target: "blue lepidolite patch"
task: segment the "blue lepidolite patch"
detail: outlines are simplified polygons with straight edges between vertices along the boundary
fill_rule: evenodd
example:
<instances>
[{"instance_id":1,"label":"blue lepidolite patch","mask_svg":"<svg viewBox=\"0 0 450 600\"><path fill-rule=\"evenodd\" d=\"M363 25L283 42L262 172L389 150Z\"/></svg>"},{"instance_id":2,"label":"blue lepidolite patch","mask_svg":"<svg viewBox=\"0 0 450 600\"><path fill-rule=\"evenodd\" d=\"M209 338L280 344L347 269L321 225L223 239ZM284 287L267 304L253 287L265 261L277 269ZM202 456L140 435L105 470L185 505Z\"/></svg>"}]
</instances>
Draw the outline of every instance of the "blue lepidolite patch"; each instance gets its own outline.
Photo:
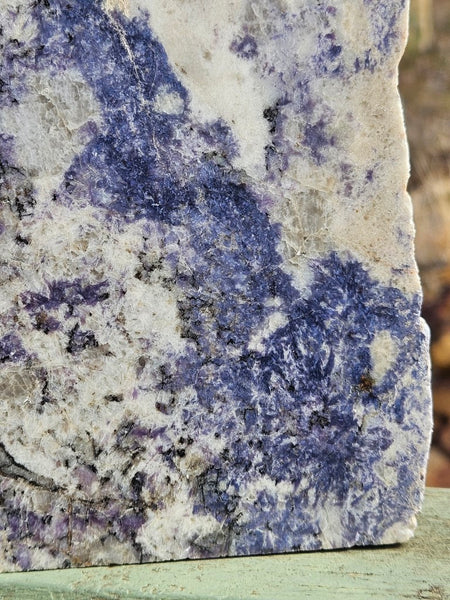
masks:
<instances>
[{"instance_id":1,"label":"blue lepidolite patch","mask_svg":"<svg viewBox=\"0 0 450 600\"><path fill-rule=\"evenodd\" d=\"M74 127L75 116L61 117L71 137L82 136L70 161L46 189L38 171L22 165L16 135L2 131L4 199L0 239L10 227L12 237L3 254L8 282L16 282L9 307L1 317L0 362L3 369L2 400L17 417L8 421L0 438L2 569L20 569L318 549L395 541L386 532L409 525L422 495L421 473L428 433L420 428L430 409L421 396L427 376L426 338L419 325L420 297L377 280L352 253L332 250L305 259L311 277L301 290L285 267L280 245L283 225L271 217L264 194L232 163L240 150L230 127L224 120L201 121L190 109L190 92L175 74L163 46L149 26L145 11L130 18L118 11L108 12L100 2L47 0L7 10L7 19L28 32L21 38L3 39L1 102L11 116L35 94L44 76L50 81L72 71L99 113ZM267 179L273 180L289 168L284 132L286 108L296 102L311 114L310 83L302 75L292 96L283 95L262 114L274 143L266 149ZM10 258L15 251L26 265L39 243L37 236L55 236L54 215L66 215L69 243L60 252L61 269L44 256L36 263L36 277L28 283ZM319 34L311 66L335 78L344 70L341 45L334 34ZM314 165L321 165L335 142L325 117L305 124L303 143ZM264 53L255 37L245 30L234 37L229 51L248 63ZM392 26L374 23L382 50L389 51ZM376 364L381 339L390 357L381 376ZM41 472L31 456L43 446L47 467ZM18 419L38 420L39 440L27 425L20 431ZM57 101L50 82L42 93L49 105Z\"/></svg>"}]
</instances>

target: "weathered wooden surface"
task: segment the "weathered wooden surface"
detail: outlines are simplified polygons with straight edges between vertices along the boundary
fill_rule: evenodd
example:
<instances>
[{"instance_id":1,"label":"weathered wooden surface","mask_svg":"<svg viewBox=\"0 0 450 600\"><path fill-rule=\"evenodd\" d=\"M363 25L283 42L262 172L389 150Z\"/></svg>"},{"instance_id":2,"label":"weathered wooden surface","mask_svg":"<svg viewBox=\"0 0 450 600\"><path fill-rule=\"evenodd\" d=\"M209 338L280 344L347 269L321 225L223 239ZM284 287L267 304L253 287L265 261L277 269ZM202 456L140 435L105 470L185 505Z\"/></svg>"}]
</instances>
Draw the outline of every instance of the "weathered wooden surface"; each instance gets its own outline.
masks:
<instances>
[{"instance_id":1,"label":"weathered wooden surface","mask_svg":"<svg viewBox=\"0 0 450 600\"><path fill-rule=\"evenodd\" d=\"M35 600L39 599L66 600L147 599L164 600L285 600L333 598L360 599L390 598L440 600L450 598L450 490L428 488L423 513L420 517L416 537L407 544L391 547L273 556L170 563L148 565L5 574L0 575L0 600Z\"/></svg>"}]
</instances>

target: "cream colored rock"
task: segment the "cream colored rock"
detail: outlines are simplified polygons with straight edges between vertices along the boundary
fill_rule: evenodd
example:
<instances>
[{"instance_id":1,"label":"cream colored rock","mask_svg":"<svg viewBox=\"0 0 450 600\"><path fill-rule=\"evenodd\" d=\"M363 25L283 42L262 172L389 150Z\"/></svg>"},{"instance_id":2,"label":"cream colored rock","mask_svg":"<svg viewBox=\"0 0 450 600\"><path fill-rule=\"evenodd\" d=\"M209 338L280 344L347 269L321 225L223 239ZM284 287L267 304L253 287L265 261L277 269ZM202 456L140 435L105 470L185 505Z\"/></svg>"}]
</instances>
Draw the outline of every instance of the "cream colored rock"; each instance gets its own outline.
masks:
<instances>
[{"instance_id":1,"label":"cream colored rock","mask_svg":"<svg viewBox=\"0 0 450 600\"><path fill-rule=\"evenodd\" d=\"M3 47L1 150L4 156L0 221L0 419L0 481L2 500L0 523L7 534L0 542L0 569L9 570L313 550L405 541L412 535L421 501L430 434L428 332L420 317L420 289L413 249L411 204L405 190L408 171L406 142L397 87L397 66L405 43L407 11L402 2L281 0L159 1L148 0L58 3L8 2L1 7L10 37Z\"/></svg>"}]
</instances>

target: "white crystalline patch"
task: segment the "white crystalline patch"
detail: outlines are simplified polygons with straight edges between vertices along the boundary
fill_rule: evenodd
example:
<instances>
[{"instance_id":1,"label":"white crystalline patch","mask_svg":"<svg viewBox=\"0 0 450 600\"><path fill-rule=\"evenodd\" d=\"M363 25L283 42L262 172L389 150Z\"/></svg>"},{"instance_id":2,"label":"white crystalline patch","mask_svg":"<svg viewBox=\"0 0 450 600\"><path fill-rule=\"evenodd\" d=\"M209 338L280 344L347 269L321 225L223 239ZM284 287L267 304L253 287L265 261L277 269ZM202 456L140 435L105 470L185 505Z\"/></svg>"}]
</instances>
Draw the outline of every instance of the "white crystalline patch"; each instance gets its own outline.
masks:
<instances>
[{"instance_id":1,"label":"white crystalline patch","mask_svg":"<svg viewBox=\"0 0 450 600\"><path fill-rule=\"evenodd\" d=\"M103 0L104 9L109 12L116 10L121 10L127 17L129 14L129 5L128 0Z\"/></svg>"},{"instance_id":2,"label":"white crystalline patch","mask_svg":"<svg viewBox=\"0 0 450 600\"><path fill-rule=\"evenodd\" d=\"M230 51L230 47L240 26L239 17L246 5L240 1L220 2L214 3L214 10L206 9L204 2L197 0L182 3L176 0L155 0L151 2L139 2L139 6L148 8L150 18L150 24L167 52L170 62L180 79L189 89L191 102L189 107L197 117L204 121L221 119L230 127L239 147L239 155L233 164L238 168L245 169L251 177L265 174L265 147L270 141L268 124L263 115L264 109L273 104L276 99L276 91L270 86L265 87L255 72L251 61L246 61ZM180 30L189 31L188 35L180 36ZM131 2L130 7L135 6L137 11L137 2Z\"/></svg>"},{"instance_id":3,"label":"white crystalline patch","mask_svg":"<svg viewBox=\"0 0 450 600\"><path fill-rule=\"evenodd\" d=\"M135 279L129 281L127 285L127 291L122 309L125 316L127 332L132 336L146 338L154 338L159 350L172 349L182 351L184 347L184 343L180 335L179 319L178 315L176 294L168 290L158 283L147 285Z\"/></svg>"},{"instance_id":4,"label":"white crystalline patch","mask_svg":"<svg viewBox=\"0 0 450 600\"><path fill-rule=\"evenodd\" d=\"M321 533L320 535L322 544L324 549L340 547L342 544L342 527L341 523L342 515L342 511L337 502L334 505L331 503L319 509L317 517Z\"/></svg>"},{"instance_id":5,"label":"white crystalline patch","mask_svg":"<svg viewBox=\"0 0 450 600\"><path fill-rule=\"evenodd\" d=\"M29 410L37 406L41 398L41 385L34 371L30 369L11 366L2 370L0 374L0 416L3 432L3 442L7 450L15 457L18 462L39 475L47 475L54 471L54 459L51 452L47 452L45 433L57 425L62 436L67 435L67 428L62 427L61 418L48 415L44 422L36 420L34 411ZM29 447L19 442L22 435L39 450L29 453ZM52 450L58 450L57 444Z\"/></svg>"},{"instance_id":6,"label":"white crystalline patch","mask_svg":"<svg viewBox=\"0 0 450 600\"><path fill-rule=\"evenodd\" d=\"M405 522L396 523L388 529L385 532L380 540L379 544L387 544L402 543L407 541L414 535L414 531L417 525L417 520L415 516L412 516L409 521Z\"/></svg>"},{"instance_id":7,"label":"white crystalline patch","mask_svg":"<svg viewBox=\"0 0 450 600\"><path fill-rule=\"evenodd\" d=\"M2 109L0 120L0 131L14 138L14 150L18 161L30 176L39 177L63 174L74 158L83 148L87 140L79 130L87 121L100 121L99 109L91 89L84 81L81 74L74 69L69 69L55 76L43 71L30 75L27 84L30 93L18 103Z\"/></svg>"},{"instance_id":8,"label":"white crystalline patch","mask_svg":"<svg viewBox=\"0 0 450 600\"><path fill-rule=\"evenodd\" d=\"M24 278L29 290L38 289L46 286L46 281L57 280L66 280L84 276L90 267L100 267L103 250L103 243L107 241L106 231L100 227L91 206L79 208L75 207L67 207L57 203L53 203L50 214L46 212L46 218L32 220L29 227L32 251L27 258L27 263L22 266L27 272ZM115 261L120 263L120 254ZM46 206L41 210L46 211Z\"/></svg>"},{"instance_id":9,"label":"white crystalline patch","mask_svg":"<svg viewBox=\"0 0 450 600\"><path fill-rule=\"evenodd\" d=\"M36 20L32 18L29 12L21 10L23 4L23 0L2 0L0 7L3 8L5 4L7 4L10 14L14 18L2 18L2 32L4 40L16 40L22 43L29 43L35 38L38 32L38 24Z\"/></svg>"},{"instance_id":10,"label":"white crystalline patch","mask_svg":"<svg viewBox=\"0 0 450 600\"><path fill-rule=\"evenodd\" d=\"M385 330L383 331L377 332L371 344L370 349L372 368L371 374L376 384L380 383L387 372L396 361L398 350L396 343L389 332L390 331Z\"/></svg>"},{"instance_id":11,"label":"white crystalline patch","mask_svg":"<svg viewBox=\"0 0 450 600\"><path fill-rule=\"evenodd\" d=\"M278 329L287 323L287 319L286 315L278 311L271 314L262 325L251 337L248 346L249 350L264 352L264 346L263 342Z\"/></svg>"},{"instance_id":12,"label":"white crystalline patch","mask_svg":"<svg viewBox=\"0 0 450 600\"><path fill-rule=\"evenodd\" d=\"M139 530L136 537L136 541L143 546L144 551L159 560L167 560L185 558L189 555L191 544L206 536L220 536L221 524L211 515L194 514L190 490L184 487L178 490L171 502L167 504L167 508L152 512L148 520Z\"/></svg>"},{"instance_id":13,"label":"white crystalline patch","mask_svg":"<svg viewBox=\"0 0 450 600\"><path fill-rule=\"evenodd\" d=\"M180 95L172 91L164 85L158 92L153 102L152 106L154 111L160 113L177 115L182 113L184 109L184 102Z\"/></svg>"},{"instance_id":14,"label":"white crystalline patch","mask_svg":"<svg viewBox=\"0 0 450 600\"><path fill-rule=\"evenodd\" d=\"M293 494L294 486L290 481L281 481L277 483L269 477L263 474L260 478L248 481L242 496L246 503L252 504L257 501L258 495L262 492L266 493L269 495L273 495L281 505L286 502L287 498Z\"/></svg>"}]
</instances>

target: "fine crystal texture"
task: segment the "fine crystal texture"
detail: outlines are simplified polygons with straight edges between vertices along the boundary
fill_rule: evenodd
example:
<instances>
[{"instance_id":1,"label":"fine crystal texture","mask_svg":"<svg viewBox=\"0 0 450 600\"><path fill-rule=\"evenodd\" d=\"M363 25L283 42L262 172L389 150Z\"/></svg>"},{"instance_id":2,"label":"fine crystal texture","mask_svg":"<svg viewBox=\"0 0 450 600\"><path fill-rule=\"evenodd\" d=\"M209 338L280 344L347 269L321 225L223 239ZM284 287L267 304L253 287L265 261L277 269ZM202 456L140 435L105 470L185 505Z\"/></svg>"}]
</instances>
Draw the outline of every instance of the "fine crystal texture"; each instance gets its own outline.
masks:
<instances>
[{"instance_id":1,"label":"fine crystal texture","mask_svg":"<svg viewBox=\"0 0 450 600\"><path fill-rule=\"evenodd\" d=\"M414 256L411 208L407 192L408 156L397 83L397 67L405 44L408 10L406 0L35 0L1 0L0 115L1 186L0 221L0 569L6 571L284 552L403 542L412 536L421 502L431 426L427 329L420 317L421 293Z\"/></svg>"}]
</instances>

